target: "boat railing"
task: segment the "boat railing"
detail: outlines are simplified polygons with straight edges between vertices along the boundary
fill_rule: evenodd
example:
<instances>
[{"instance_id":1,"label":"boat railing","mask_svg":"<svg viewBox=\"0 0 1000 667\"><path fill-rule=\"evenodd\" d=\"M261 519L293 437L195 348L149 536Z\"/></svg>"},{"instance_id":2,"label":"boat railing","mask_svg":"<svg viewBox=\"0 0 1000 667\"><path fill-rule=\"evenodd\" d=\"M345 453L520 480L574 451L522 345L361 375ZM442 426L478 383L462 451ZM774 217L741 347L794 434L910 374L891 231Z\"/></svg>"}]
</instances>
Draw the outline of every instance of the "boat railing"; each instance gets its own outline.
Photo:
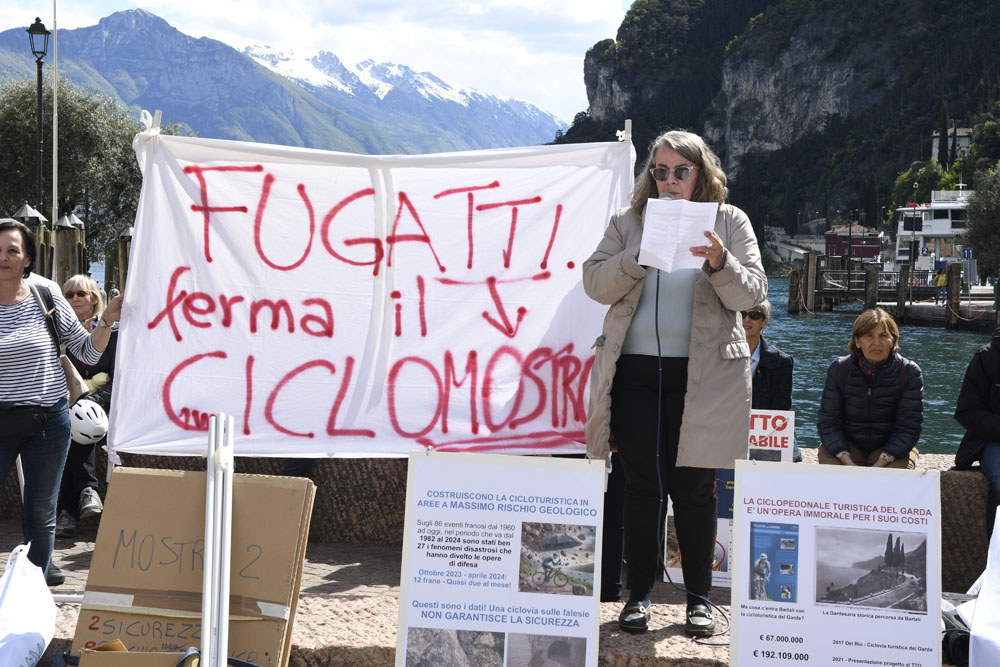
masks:
<instances>
[{"instance_id":1,"label":"boat railing","mask_svg":"<svg viewBox=\"0 0 1000 667\"><path fill-rule=\"evenodd\" d=\"M844 270L821 270L817 276L818 289L824 291L848 291L848 272ZM934 273L927 270L918 270L911 275L911 284L915 287L933 287ZM899 272L879 272L878 287L881 290L895 289L899 284ZM858 270L850 272L849 280L851 292L863 292L866 284L866 275L864 271Z\"/></svg>"}]
</instances>

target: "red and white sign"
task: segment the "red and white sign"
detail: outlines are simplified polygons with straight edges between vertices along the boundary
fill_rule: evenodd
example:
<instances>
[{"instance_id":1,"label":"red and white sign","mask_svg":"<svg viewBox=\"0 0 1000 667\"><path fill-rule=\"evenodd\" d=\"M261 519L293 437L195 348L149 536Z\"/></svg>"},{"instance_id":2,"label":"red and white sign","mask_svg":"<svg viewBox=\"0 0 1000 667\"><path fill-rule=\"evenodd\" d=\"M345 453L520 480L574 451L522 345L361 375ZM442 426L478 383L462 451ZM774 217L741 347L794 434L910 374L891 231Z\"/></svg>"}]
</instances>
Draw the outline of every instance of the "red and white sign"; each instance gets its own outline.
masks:
<instances>
[{"instance_id":1,"label":"red and white sign","mask_svg":"<svg viewBox=\"0 0 1000 667\"><path fill-rule=\"evenodd\" d=\"M606 308L586 298L581 285L581 263L593 252L613 211L627 205L634 159L630 143L601 143L417 156L365 156L256 144L158 135L155 130L137 136L136 148L144 179L131 254L119 344L110 442L113 450L153 454L203 454L208 414L223 412L237 416L237 455L394 455L417 449L527 453L581 451L592 350Z\"/></svg>"}]
</instances>

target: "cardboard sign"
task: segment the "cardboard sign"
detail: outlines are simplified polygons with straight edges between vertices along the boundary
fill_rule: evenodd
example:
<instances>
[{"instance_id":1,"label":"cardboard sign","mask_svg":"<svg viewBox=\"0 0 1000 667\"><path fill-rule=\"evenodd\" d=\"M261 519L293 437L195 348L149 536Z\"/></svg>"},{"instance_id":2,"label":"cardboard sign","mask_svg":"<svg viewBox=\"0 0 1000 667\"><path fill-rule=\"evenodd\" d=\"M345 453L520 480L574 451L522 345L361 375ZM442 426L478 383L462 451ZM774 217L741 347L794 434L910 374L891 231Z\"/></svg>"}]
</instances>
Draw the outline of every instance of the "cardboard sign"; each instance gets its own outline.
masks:
<instances>
[{"instance_id":1,"label":"cardboard sign","mask_svg":"<svg viewBox=\"0 0 1000 667\"><path fill-rule=\"evenodd\" d=\"M397 639L396 664L476 664L543 665L554 656L560 665L596 666L600 616L599 578L604 477L604 460L485 455L413 453L409 465Z\"/></svg>"},{"instance_id":2,"label":"cardboard sign","mask_svg":"<svg viewBox=\"0 0 1000 667\"><path fill-rule=\"evenodd\" d=\"M732 579L732 665L876 664L927 667L940 665L941 514L939 472L824 465L791 465L754 461L737 461Z\"/></svg>"},{"instance_id":3,"label":"cardboard sign","mask_svg":"<svg viewBox=\"0 0 1000 667\"><path fill-rule=\"evenodd\" d=\"M435 155L371 156L144 133L135 140L143 175L119 339L109 442L113 451L191 455L203 453L208 415L220 412L237 416L236 455L396 455L418 450L536 453L582 452L592 348L607 309L583 293L581 264L593 253L613 212L627 205L634 159L630 142L551 146ZM122 409L122 401L149 407L141 411Z\"/></svg>"},{"instance_id":4,"label":"cardboard sign","mask_svg":"<svg viewBox=\"0 0 1000 667\"><path fill-rule=\"evenodd\" d=\"M119 638L130 652L176 652L201 643L201 595L203 568L205 473L199 472L116 468L113 473L94 550L83 603L73 643L73 653ZM313 482L300 478L234 474L230 596L229 655L264 667L282 665L287 661L315 489Z\"/></svg>"}]
</instances>

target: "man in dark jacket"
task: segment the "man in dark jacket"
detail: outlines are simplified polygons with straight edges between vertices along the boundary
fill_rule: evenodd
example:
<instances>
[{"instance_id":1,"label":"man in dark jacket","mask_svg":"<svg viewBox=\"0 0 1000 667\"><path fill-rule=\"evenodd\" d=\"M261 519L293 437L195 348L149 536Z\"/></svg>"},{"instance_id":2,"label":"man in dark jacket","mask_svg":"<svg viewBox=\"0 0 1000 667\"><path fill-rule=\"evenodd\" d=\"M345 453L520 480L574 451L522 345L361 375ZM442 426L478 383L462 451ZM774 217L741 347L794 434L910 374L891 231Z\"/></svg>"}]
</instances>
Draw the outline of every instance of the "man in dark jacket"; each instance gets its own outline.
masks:
<instances>
[{"instance_id":1,"label":"man in dark jacket","mask_svg":"<svg viewBox=\"0 0 1000 667\"><path fill-rule=\"evenodd\" d=\"M991 342L978 350L974 355L967 369L956 405L955 419L967 430L956 454L956 468L969 468L977 459L987 479L989 490L987 501L987 534L992 535L997 507L1000 503L1000 327L994 331Z\"/></svg>"},{"instance_id":2,"label":"man in dark jacket","mask_svg":"<svg viewBox=\"0 0 1000 667\"><path fill-rule=\"evenodd\" d=\"M769 321L771 306L768 300L746 311L741 311L743 326L751 352L752 392L752 409L792 411L791 395L794 360L791 356L768 344L762 334ZM803 458L796 442L793 438L793 461L800 462Z\"/></svg>"}]
</instances>

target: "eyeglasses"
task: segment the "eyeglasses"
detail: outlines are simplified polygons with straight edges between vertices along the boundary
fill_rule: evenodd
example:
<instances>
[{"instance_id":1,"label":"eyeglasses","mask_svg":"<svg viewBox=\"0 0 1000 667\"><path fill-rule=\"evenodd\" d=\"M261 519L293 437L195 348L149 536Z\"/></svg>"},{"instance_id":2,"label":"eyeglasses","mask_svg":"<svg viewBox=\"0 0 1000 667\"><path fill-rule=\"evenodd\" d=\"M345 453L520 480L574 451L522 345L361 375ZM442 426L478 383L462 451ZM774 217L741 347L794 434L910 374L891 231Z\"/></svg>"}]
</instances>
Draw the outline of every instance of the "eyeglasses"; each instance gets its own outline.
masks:
<instances>
[{"instance_id":1,"label":"eyeglasses","mask_svg":"<svg viewBox=\"0 0 1000 667\"><path fill-rule=\"evenodd\" d=\"M74 297L85 298L91 293L87 290L79 290L77 291L70 291L65 293L65 298L68 300Z\"/></svg>"},{"instance_id":2,"label":"eyeglasses","mask_svg":"<svg viewBox=\"0 0 1000 667\"><path fill-rule=\"evenodd\" d=\"M675 178L679 181L684 181L688 179L696 168L695 166L683 165L674 168L672 171ZM655 181L664 181L668 180L671 172L671 168L661 167L650 169L650 173Z\"/></svg>"},{"instance_id":3,"label":"eyeglasses","mask_svg":"<svg viewBox=\"0 0 1000 667\"><path fill-rule=\"evenodd\" d=\"M759 311L740 311L741 317L744 319L748 318L754 321L763 320L765 316L763 312Z\"/></svg>"}]
</instances>

